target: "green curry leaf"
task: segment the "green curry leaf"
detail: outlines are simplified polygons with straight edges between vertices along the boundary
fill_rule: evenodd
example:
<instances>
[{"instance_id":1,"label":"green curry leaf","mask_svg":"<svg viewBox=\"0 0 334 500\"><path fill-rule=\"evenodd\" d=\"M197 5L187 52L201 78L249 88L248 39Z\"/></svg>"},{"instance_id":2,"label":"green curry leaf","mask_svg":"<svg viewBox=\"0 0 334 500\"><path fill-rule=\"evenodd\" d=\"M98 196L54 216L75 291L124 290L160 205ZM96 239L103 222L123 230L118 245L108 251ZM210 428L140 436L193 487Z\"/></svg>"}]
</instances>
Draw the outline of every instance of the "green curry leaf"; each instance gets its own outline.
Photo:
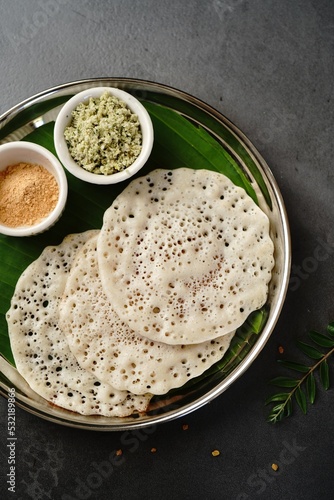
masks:
<instances>
[{"instance_id":1,"label":"green curry leaf","mask_svg":"<svg viewBox=\"0 0 334 500\"><path fill-rule=\"evenodd\" d=\"M293 397L304 414L307 414L307 399L310 404L314 404L316 396L317 387L315 373L318 372L319 379L320 383L326 391L330 385L329 366L328 361L334 353L334 347L332 339L328 336L324 334L312 331L309 335L311 340L322 347L328 350L322 353L318 349L307 343L299 341L298 345L302 353L317 361L311 366L289 361L278 360L283 367L297 371L303 374L300 378L291 378L284 376L278 376L270 382L281 387L291 388L291 391L283 393L280 392L271 396L266 400L265 404L269 404L275 402L280 402L272 408L268 417L268 422L275 423L292 414L293 405L292 401ZM332 336L334 323L330 323L327 328L328 333ZM306 388L306 395L303 389Z\"/></svg>"}]
</instances>

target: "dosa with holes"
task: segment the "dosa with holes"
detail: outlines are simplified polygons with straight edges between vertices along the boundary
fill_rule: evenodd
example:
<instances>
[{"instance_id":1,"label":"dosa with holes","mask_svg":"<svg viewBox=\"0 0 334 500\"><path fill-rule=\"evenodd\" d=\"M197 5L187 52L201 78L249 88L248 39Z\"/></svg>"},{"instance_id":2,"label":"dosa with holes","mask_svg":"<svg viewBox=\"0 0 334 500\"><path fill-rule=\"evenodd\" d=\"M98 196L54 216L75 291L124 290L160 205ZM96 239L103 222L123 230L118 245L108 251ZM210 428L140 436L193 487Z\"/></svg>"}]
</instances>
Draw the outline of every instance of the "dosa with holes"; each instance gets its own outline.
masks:
<instances>
[{"instance_id":1,"label":"dosa with holes","mask_svg":"<svg viewBox=\"0 0 334 500\"><path fill-rule=\"evenodd\" d=\"M119 391L110 385L103 383L95 376L80 367L70 350L65 336L59 326L59 304L73 260L78 251L97 232L88 230L87 232L67 236L60 245L46 247L41 255L26 269L18 280L7 316L7 320L11 345L17 369L34 391L50 402L65 409L87 415L91 414L122 417L146 410L152 396L148 394L140 396L135 396L127 391Z\"/></svg>"},{"instance_id":2,"label":"dosa with holes","mask_svg":"<svg viewBox=\"0 0 334 500\"><path fill-rule=\"evenodd\" d=\"M251 312L261 307L266 302L269 283L274 262L274 247L269 234L269 219L242 188L236 187L225 175L211 171L180 168L171 171L158 169L146 176L135 179L124 189L105 213L102 228L97 240L97 252L102 285L117 314L130 328L153 341L171 344L196 344L215 339L236 329L243 323Z\"/></svg>"},{"instance_id":3,"label":"dosa with holes","mask_svg":"<svg viewBox=\"0 0 334 500\"><path fill-rule=\"evenodd\" d=\"M95 375L98 379L120 390L125 390L140 394L151 393L157 395L166 393L170 390L181 386L191 379L199 375L223 357L235 332L229 333L216 339L199 344L185 345L170 345L160 342L154 342L130 330L128 326L119 319L103 289L98 268L96 246L97 236L89 240L78 253L69 273L60 307L60 325L67 338L71 350L81 367Z\"/></svg>"}]
</instances>

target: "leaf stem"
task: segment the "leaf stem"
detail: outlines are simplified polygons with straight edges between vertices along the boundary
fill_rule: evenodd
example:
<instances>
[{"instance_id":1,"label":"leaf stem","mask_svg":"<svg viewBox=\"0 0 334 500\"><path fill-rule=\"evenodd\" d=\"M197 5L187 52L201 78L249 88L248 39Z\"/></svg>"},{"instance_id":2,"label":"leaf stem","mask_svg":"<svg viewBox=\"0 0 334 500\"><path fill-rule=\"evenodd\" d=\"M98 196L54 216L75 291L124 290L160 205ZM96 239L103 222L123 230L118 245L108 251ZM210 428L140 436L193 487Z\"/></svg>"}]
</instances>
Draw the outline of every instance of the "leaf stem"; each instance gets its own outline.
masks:
<instances>
[{"instance_id":1,"label":"leaf stem","mask_svg":"<svg viewBox=\"0 0 334 500\"><path fill-rule=\"evenodd\" d=\"M312 366L310 368L306 374L301 378L296 386L288 393L288 397L286 399L280 406L280 407L279 411L275 414L275 418L271 421L275 422L279 420L281 415L283 416L286 407L292 399L292 398L295 393L301 386L307 378L308 377L332 354L334 354L334 346L332 349L323 355L323 357Z\"/></svg>"}]
</instances>

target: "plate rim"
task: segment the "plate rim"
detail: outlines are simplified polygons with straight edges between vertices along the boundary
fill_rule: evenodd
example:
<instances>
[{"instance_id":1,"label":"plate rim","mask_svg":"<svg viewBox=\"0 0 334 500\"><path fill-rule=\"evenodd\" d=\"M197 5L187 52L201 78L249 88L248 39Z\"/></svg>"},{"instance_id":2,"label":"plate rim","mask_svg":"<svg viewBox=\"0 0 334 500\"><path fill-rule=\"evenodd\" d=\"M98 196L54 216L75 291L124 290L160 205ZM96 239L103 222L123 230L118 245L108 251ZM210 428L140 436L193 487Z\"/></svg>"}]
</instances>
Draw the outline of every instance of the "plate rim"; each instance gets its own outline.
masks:
<instances>
[{"instance_id":1,"label":"plate rim","mask_svg":"<svg viewBox=\"0 0 334 500\"><path fill-rule=\"evenodd\" d=\"M97 84L122 85L136 85L149 86L149 90L159 90L170 95L174 95L207 113L231 130L234 134L247 148L249 153L253 156L261 170L262 174L266 176L272 190L281 215L282 233L284 246L283 251L285 258L282 270L282 284L278 298L274 316L269 318L256 343L245 357L224 380L219 382L216 386L195 400L176 410L172 410L165 413L139 419L131 422L119 418L121 425L98 423L99 416L93 416L96 422L79 422L74 419L65 420L62 416L46 413L45 409L39 409L18 398L16 404L25 410L39 417L52 422L71 427L99 431L119 431L139 429L173 420L186 415L202 407L220 395L232 385L240 376L244 374L260 353L268 341L274 329L283 308L288 288L291 266L291 238L288 217L283 198L277 182L269 166L255 146L241 130L233 122L217 109L189 93L171 86L149 80L123 77L96 77L76 80L51 87L35 94L21 101L0 115L0 129L20 112L46 97L58 94L74 87L84 85L92 86ZM0 380L0 394L6 398L10 387ZM8 361L1 355L1 361ZM106 419L111 417L101 417Z\"/></svg>"}]
</instances>

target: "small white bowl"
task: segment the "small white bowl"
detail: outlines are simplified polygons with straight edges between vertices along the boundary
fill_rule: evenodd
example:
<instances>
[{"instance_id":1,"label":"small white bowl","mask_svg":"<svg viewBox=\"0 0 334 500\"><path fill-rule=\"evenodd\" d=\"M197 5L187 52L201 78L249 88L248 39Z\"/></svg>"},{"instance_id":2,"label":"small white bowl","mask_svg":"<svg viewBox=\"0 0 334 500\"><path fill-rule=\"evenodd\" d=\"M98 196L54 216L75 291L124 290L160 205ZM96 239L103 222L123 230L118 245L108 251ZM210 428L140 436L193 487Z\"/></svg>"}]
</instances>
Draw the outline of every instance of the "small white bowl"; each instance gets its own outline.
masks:
<instances>
[{"instance_id":1,"label":"small white bowl","mask_svg":"<svg viewBox=\"0 0 334 500\"><path fill-rule=\"evenodd\" d=\"M54 131L54 141L57 154L64 167L72 174L81 180L95 184L114 184L128 179L140 170L145 164L150 155L153 145L154 134L152 122L150 117L144 106L132 95L118 88L106 87L94 87L81 92L70 98L60 111L56 119ZM94 98L101 97L106 91L124 102L131 111L137 115L140 123L142 135L142 148L140 154L132 164L123 171L107 175L93 173L86 170L81 166L77 164L70 154L68 148L64 135L64 131L71 121L71 112L82 102L88 102L90 98Z\"/></svg>"},{"instance_id":2,"label":"small white bowl","mask_svg":"<svg viewBox=\"0 0 334 500\"><path fill-rule=\"evenodd\" d=\"M0 145L0 171L4 171L8 166L17 164L21 162L41 165L54 175L59 187L59 195L57 203L52 212L40 222L32 226L9 227L0 223L0 233L10 236L31 236L45 231L55 224L60 217L64 209L67 200L68 188L67 180L65 172L62 166L58 160L52 153L42 146L33 143L22 141L16 141Z\"/></svg>"}]
</instances>

